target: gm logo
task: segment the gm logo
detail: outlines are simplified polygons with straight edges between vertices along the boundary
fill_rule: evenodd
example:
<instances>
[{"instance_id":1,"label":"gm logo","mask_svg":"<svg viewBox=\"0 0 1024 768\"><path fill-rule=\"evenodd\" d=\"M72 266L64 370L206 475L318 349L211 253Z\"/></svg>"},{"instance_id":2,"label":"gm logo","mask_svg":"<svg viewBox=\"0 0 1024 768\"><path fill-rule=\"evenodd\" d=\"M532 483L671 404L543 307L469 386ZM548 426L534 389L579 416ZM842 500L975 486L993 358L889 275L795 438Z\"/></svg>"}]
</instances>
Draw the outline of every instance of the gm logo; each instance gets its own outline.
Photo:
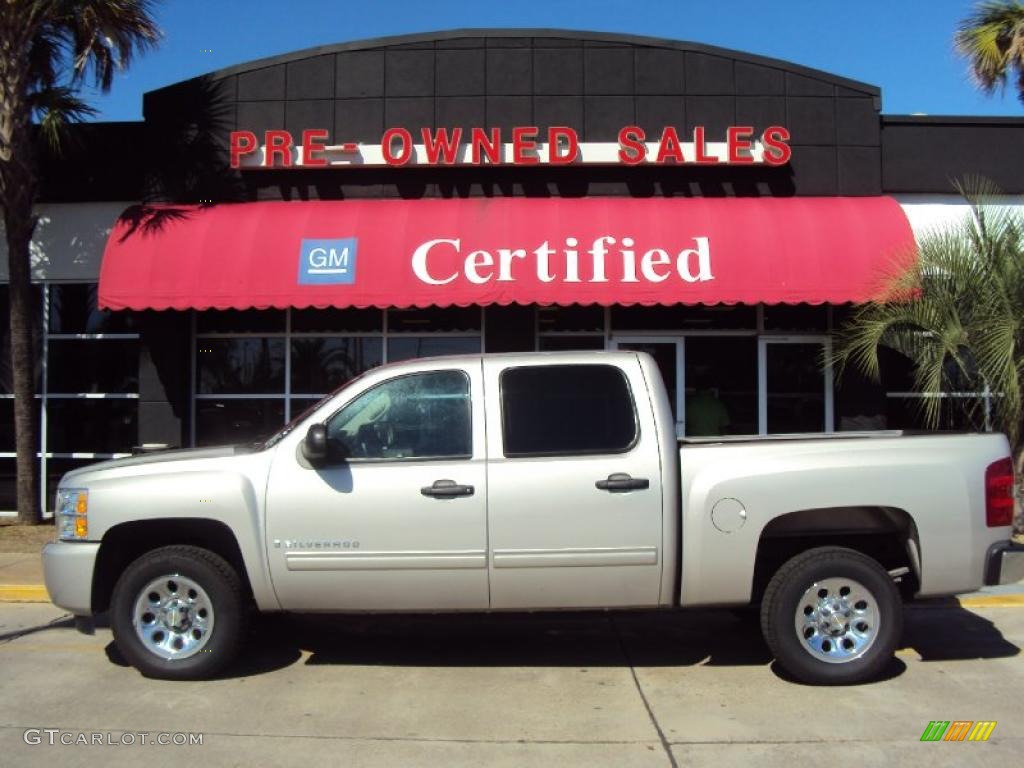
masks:
<instances>
[{"instance_id":1,"label":"gm logo","mask_svg":"<svg viewBox=\"0 0 1024 768\"><path fill-rule=\"evenodd\" d=\"M357 238L327 240L317 239L305 239L301 241L298 277L298 284L353 284L355 280L357 245Z\"/></svg>"}]
</instances>

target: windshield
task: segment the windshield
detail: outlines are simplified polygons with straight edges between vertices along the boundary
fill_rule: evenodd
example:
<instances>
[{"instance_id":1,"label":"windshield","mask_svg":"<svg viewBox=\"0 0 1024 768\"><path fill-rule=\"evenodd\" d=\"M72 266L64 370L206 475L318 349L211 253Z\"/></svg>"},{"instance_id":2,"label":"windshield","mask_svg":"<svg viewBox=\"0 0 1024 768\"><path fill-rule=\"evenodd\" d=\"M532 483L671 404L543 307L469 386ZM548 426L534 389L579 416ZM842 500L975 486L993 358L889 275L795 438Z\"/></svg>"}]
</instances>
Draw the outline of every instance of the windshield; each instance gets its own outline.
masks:
<instances>
[{"instance_id":1,"label":"windshield","mask_svg":"<svg viewBox=\"0 0 1024 768\"><path fill-rule=\"evenodd\" d=\"M253 450L259 451L271 448L294 430L296 426L304 420L312 413L344 389L354 384L365 376L367 371L349 380L305 409L299 414L291 419L286 425L263 440L258 440L251 444Z\"/></svg>"}]
</instances>

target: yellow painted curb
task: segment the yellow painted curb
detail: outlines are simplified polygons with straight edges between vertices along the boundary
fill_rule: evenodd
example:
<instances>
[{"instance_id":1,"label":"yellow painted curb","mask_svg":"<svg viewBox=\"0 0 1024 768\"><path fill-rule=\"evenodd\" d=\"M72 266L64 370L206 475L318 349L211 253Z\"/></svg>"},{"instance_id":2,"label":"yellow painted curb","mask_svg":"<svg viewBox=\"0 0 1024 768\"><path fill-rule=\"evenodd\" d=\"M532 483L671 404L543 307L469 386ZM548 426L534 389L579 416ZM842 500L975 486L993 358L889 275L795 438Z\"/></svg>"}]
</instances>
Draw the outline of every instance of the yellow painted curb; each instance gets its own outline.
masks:
<instances>
[{"instance_id":1,"label":"yellow painted curb","mask_svg":"<svg viewBox=\"0 0 1024 768\"><path fill-rule=\"evenodd\" d=\"M962 607L1019 607L1024 606L1024 594L1009 594L1005 595L989 595L960 598L959 602Z\"/></svg>"},{"instance_id":2,"label":"yellow painted curb","mask_svg":"<svg viewBox=\"0 0 1024 768\"><path fill-rule=\"evenodd\" d=\"M16 602L47 603L51 602L49 595L44 586L40 585L0 585L0 602Z\"/></svg>"}]
</instances>

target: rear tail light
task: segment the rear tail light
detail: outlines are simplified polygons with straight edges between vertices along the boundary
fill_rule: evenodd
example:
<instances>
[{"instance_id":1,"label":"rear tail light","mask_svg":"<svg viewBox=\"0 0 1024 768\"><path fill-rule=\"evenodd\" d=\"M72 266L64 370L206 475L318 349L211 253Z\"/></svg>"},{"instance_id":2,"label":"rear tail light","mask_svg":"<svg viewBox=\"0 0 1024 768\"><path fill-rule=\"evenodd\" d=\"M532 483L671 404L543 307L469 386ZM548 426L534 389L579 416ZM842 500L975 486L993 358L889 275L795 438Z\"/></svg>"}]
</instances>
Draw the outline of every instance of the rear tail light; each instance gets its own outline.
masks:
<instances>
[{"instance_id":1,"label":"rear tail light","mask_svg":"<svg viewBox=\"0 0 1024 768\"><path fill-rule=\"evenodd\" d=\"M1014 476L1013 464L1010 458L1005 458L992 463L987 467L985 475L986 521L988 527L998 527L1011 525L1014 511L1014 500L1013 496Z\"/></svg>"}]
</instances>

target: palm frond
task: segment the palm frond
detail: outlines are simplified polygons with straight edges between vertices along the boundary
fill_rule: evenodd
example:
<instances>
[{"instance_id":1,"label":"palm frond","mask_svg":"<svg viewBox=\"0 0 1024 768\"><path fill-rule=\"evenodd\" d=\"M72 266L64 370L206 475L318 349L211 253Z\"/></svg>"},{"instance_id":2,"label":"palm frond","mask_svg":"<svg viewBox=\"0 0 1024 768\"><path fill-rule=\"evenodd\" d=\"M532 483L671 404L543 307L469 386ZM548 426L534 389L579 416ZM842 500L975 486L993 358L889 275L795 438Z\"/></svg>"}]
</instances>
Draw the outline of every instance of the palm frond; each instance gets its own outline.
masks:
<instances>
[{"instance_id":1,"label":"palm frond","mask_svg":"<svg viewBox=\"0 0 1024 768\"><path fill-rule=\"evenodd\" d=\"M981 400L966 398L945 401L938 393L954 391L981 391L987 386L994 395L991 414L995 428L1006 433L1016 448L1023 440L1021 422L1024 405L1024 220L1016 207L1006 205L997 188L981 179L968 179L958 186L970 206L963 220L927 231L918 236L918 260L892 281L887 295L895 298L858 307L837 334L832 363L840 370L850 364L877 381L880 374L879 349L886 346L906 356L914 365L914 387L926 396L921 399L921 415L928 426L938 427L945 409L954 408L977 421Z\"/></svg>"},{"instance_id":2,"label":"palm frond","mask_svg":"<svg viewBox=\"0 0 1024 768\"><path fill-rule=\"evenodd\" d=\"M1016 71L1019 80L1024 76L1024 4L1013 0L987 0L977 4L974 9L959 25L954 37L954 45L957 51L968 60L970 74L978 86L987 94L1004 87L1011 70ZM1019 90L1019 95L1024 100L1024 90Z\"/></svg>"},{"instance_id":3,"label":"palm frond","mask_svg":"<svg viewBox=\"0 0 1024 768\"><path fill-rule=\"evenodd\" d=\"M55 0L59 10L53 15L53 24L63 31L69 43L74 76L77 81L90 76L94 85L104 91L109 90L115 72L129 66L135 54L143 52L157 43L160 33L150 13L153 3L149 0L93 0L89 2L77 2L73 0Z\"/></svg>"},{"instance_id":4,"label":"palm frond","mask_svg":"<svg viewBox=\"0 0 1024 768\"><path fill-rule=\"evenodd\" d=\"M38 91L30 96L30 104L37 118L41 131L51 148L58 154L61 149L61 140L68 124L81 121L96 114L96 110L77 97L74 88L63 86L55 86L44 90Z\"/></svg>"}]
</instances>

